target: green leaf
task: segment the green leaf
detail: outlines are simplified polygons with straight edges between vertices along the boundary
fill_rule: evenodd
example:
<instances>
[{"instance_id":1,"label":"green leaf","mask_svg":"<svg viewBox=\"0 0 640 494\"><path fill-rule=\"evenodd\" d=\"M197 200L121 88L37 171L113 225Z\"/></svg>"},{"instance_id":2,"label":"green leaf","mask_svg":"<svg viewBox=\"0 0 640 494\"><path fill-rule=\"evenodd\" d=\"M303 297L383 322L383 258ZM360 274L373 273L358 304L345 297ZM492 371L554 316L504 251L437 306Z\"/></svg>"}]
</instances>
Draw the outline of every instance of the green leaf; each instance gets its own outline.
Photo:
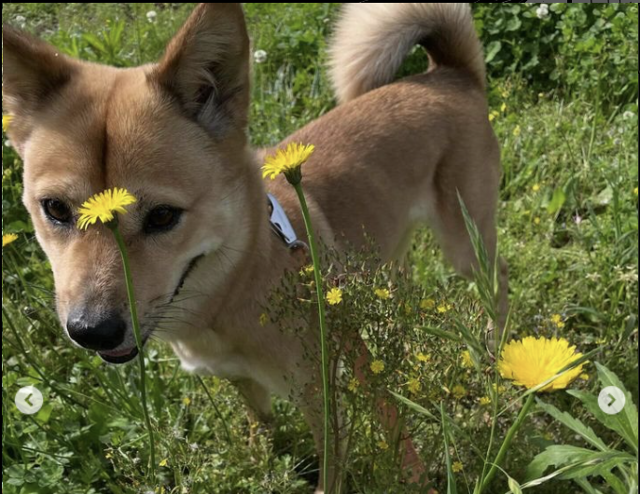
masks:
<instances>
[{"instance_id":1,"label":"green leaf","mask_svg":"<svg viewBox=\"0 0 640 494\"><path fill-rule=\"evenodd\" d=\"M615 415L609 415L604 413L601 409L598 403L597 397L585 392L578 390L568 390L567 393L580 400L591 414L604 426L616 432L629 444L637 451L637 441L634 445L630 437L628 441L626 436L627 432L621 423L619 417L622 413Z\"/></svg>"},{"instance_id":2,"label":"green leaf","mask_svg":"<svg viewBox=\"0 0 640 494\"><path fill-rule=\"evenodd\" d=\"M560 211L566 200L566 196L564 192L561 188L555 190L551 199L547 205L547 211L552 215Z\"/></svg>"},{"instance_id":3,"label":"green leaf","mask_svg":"<svg viewBox=\"0 0 640 494\"><path fill-rule=\"evenodd\" d=\"M104 54L108 53L106 48L104 44L95 34L91 33L84 33L83 37L93 48L100 52Z\"/></svg>"},{"instance_id":4,"label":"green leaf","mask_svg":"<svg viewBox=\"0 0 640 494\"><path fill-rule=\"evenodd\" d=\"M435 421L439 421L439 419L425 408L418 404L401 395L389 390L389 393L393 395L396 399L411 409Z\"/></svg>"},{"instance_id":5,"label":"green leaf","mask_svg":"<svg viewBox=\"0 0 640 494\"><path fill-rule=\"evenodd\" d=\"M638 412L631 395L626 389L623 384L616 375L605 366L596 362L598 377L603 387L614 386L618 388L624 393L626 400L625 406L621 412L611 417L618 421L620 428L624 431L623 436L629 445L638 453Z\"/></svg>"},{"instance_id":6,"label":"green leaf","mask_svg":"<svg viewBox=\"0 0 640 494\"><path fill-rule=\"evenodd\" d=\"M562 412L552 405L544 402L537 398L536 399L538 406L558 421L578 434L587 442L601 451L608 451L609 449L605 444L595 433L592 429L584 424L578 419L575 418L566 412Z\"/></svg>"},{"instance_id":7,"label":"green leaf","mask_svg":"<svg viewBox=\"0 0 640 494\"><path fill-rule=\"evenodd\" d=\"M598 452L584 448L568 445L554 445L547 448L533 459L527 468L526 479L532 481L541 477L549 466L560 467L570 465L558 478L568 479L599 475L610 470L615 466L634 460L634 457L626 453L616 451Z\"/></svg>"},{"instance_id":8,"label":"green leaf","mask_svg":"<svg viewBox=\"0 0 640 494\"><path fill-rule=\"evenodd\" d=\"M588 494L602 494L601 491L600 491L596 489L591 485L587 479L575 479L574 481Z\"/></svg>"},{"instance_id":9,"label":"green leaf","mask_svg":"<svg viewBox=\"0 0 640 494\"><path fill-rule=\"evenodd\" d=\"M502 47L501 41L492 41L487 45L486 52L485 63L490 63L500 51Z\"/></svg>"},{"instance_id":10,"label":"green leaf","mask_svg":"<svg viewBox=\"0 0 640 494\"><path fill-rule=\"evenodd\" d=\"M558 467L569 464L581 462L594 453L592 450L569 445L554 445L546 448L543 452L536 455L527 468L525 479L530 480L537 479L543 475L546 469L552 465Z\"/></svg>"},{"instance_id":11,"label":"green leaf","mask_svg":"<svg viewBox=\"0 0 640 494\"><path fill-rule=\"evenodd\" d=\"M507 22L506 29L508 31L516 31L521 27L522 23L519 17L518 16L514 16Z\"/></svg>"},{"instance_id":12,"label":"green leaf","mask_svg":"<svg viewBox=\"0 0 640 494\"><path fill-rule=\"evenodd\" d=\"M587 458L581 463L562 473L558 478L562 479L571 480L578 478L613 475L610 473L612 469L634 460L634 458L625 453L614 451L609 453L597 452L593 452L591 456Z\"/></svg>"},{"instance_id":13,"label":"green leaf","mask_svg":"<svg viewBox=\"0 0 640 494\"><path fill-rule=\"evenodd\" d=\"M522 489L519 483L509 476L508 477L508 486L512 494L522 494Z\"/></svg>"}]
</instances>

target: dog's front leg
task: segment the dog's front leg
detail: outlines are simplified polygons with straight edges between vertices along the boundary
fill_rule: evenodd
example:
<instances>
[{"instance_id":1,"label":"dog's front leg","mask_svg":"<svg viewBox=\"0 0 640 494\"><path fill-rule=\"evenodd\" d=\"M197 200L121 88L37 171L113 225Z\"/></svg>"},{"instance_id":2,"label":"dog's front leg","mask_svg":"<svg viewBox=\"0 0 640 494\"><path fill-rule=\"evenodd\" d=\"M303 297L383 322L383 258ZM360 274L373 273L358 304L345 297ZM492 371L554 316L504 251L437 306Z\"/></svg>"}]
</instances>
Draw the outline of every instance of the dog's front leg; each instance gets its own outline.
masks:
<instances>
[{"instance_id":1,"label":"dog's front leg","mask_svg":"<svg viewBox=\"0 0 640 494\"><path fill-rule=\"evenodd\" d=\"M397 407L381 396L376 403L378 419L386 430L393 444L399 444L402 460L402 466L405 479L411 484L424 486L428 484L425 465L420 458L399 414ZM349 345L348 351L355 350L357 356L354 366L354 372L363 389L371 391L367 378L367 369L369 368L370 354L365 342L358 336L353 347ZM429 494L436 491L428 490Z\"/></svg>"},{"instance_id":2,"label":"dog's front leg","mask_svg":"<svg viewBox=\"0 0 640 494\"><path fill-rule=\"evenodd\" d=\"M328 485L324 486L323 482L324 476L323 462L324 450L324 418L323 399L320 372L315 372L316 377L308 382L297 396L295 401L312 433L320 462L320 472L318 485L315 494L338 494L342 491L343 467L345 454L344 447L342 412L339 403L333 403L333 410L337 419L329 430Z\"/></svg>"},{"instance_id":3,"label":"dog's front leg","mask_svg":"<svg viewBox=\"0 0 640 494\"><path fill-rule=\"evenodd\" d=\"M249 442L250 446L254 446L256 433L261 432L256 427L262 427L271 428L273 424L273 417L270 394L267 389L257 382L251 379L242 379L233 382L248 407L249 431Z\"/></svg>"}]
</instances>

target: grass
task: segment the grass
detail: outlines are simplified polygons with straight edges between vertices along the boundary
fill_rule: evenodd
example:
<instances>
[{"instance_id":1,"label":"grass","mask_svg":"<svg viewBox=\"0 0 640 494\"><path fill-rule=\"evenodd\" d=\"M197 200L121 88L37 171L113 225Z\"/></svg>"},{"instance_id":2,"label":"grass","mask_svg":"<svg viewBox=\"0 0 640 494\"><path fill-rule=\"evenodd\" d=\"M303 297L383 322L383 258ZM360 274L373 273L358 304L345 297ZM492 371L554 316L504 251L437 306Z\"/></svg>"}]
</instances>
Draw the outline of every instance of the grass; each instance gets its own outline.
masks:
<instances>
[{"instance_id":1,"label":"grass","mask_svg":"<svg viewBox=\"0 0 640 494\"><path fill-rule=\"evenodd\" d=\"M166 347L151 344L147 356L151 416L158 438L158 484L147 486L144 474L148 450L135 366L111 367L65 341L53 309L53 287L49 267L33 236L33 231L21 202L21 164L6 142L3 146L3 233L18 232L21 238L3 250L3 491L20 494L257 492L308 493L318 478L312 438L299 413L288 403L277 400L274 430L247 441L252 428L238 394L229 383L213 378L197 378L180 370L177 360ZM561 87L537 95L520 77L490 81L490 108L499 115L492 121L502 146L504 171L500 209L500 247L510 266L511 330L520 335L565 336L584 353L600 348L597 360L615 372L638 401L637 318L638 288L638 151L637 100L600 108L598 92L564 96ZM326 39L336 12L335 4L248 4L247 15L254 48L268 52L267 62L255 65L250 137L255 145L272 144L334 106L324 67ZM446 490L446 463L462 465L453 475L463 493L483 468L473 451L487 446L491 423L479 400L485 393L481 376L460 363L462 345L411 330L405 334L411 352L430 351L432 362L420 371L421 393L411 398L434 413L452 416L459 429L444 432L446 438L456 437L445 450L442 430L408 408L405 412L439 491ZM158 58L167 40L189 13L190 5L158 4L156 21L147 21L145 4L8 4L3 7L3 21L22 25L68 51L87 59L128 66ZM412 277L437 304L451 304L452 310L432 317L441 329L451 329L459 319L479 324L476 286L458 277L449 269L429 232L420 231L411 250ZM355 431L348 482L353 492L387 492L397 477L392 452L382 445L375 425L363 419ZM529 425L518 433L504 467L511 477L519 479L534 455L551 443L581 443L540 410L532 412ZM12 404L16 390L28 384L35 384L45 395L45 407L33 417L22 416ZM412 368L405 363L388 361L380 383L406 393L406 383L395 374ZM557 393L544 399L589 423L589 412L566 394ZM564 493L576 486L560 480L535 488L533 492ZM518 412L512 409L496 423L501 439ZM576 387L597 394L600 387L593 376ZM495 492L507 491L505 477L497 474ZM518 396L518 391L507 384L504 393L508 401ZM424 62L416 52L404 70ZM592 424L612 444L617 437Z\"/></svg>"}]
</instances>

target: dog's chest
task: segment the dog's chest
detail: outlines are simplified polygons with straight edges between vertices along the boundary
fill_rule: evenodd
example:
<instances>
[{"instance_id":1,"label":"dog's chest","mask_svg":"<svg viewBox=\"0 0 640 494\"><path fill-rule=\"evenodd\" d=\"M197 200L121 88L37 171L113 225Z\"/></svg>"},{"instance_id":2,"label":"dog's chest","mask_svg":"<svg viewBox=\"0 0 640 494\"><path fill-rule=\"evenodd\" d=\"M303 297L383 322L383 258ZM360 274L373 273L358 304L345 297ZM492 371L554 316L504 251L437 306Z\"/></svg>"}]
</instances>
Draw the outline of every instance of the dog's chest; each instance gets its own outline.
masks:
<instances>
[{"instance_id":1,"label":"dog's chest","mask_svg":"<svg viewBox=\"0 0 640 494\"><path fill-rule=\"evenodd\" d=\"M234 350L232 346L213 332L207 332L194 339L173 341L171 345L175 353L179 358L184 369L190 372L214 375L222 378L235 379L250 377L250 366L243 355Z\"/></svg>"}]
</instances>

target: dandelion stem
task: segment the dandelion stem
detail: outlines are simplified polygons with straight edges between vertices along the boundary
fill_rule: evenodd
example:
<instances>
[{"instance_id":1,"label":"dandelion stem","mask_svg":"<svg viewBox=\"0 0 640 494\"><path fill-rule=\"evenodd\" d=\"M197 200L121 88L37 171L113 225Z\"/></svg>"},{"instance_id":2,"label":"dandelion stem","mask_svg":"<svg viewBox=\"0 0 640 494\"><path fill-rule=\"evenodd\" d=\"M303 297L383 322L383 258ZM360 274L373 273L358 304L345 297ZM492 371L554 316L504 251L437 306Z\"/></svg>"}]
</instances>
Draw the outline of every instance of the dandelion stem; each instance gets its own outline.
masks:
<instances>
[{"instance_id":1,"label":"dandelion stem","mask_svg":"<svg viewBox=\"0 0 640 494\"><path fill-rule=\"evenodd\" d=\"M134 334L138 351L140 374L140 381L141 397L144 417L149 436L150 458L150 470L149 470L151 482L155 482L155 464L156 466L154 436L151 424L147 401L146 382L146 373L143 348L143 342L138 320L135 295L126 247L122 236L116 224L110 228L114 234L122 259L125 277L128 298Z\"/></svg>"},{"instance_id":2,"label":"dandelion stem","mask_svg":"<svg viewBox=\"0 0 640 494\"><path fill-rule=\"evenodd\" d=\"M503 460L517 431L518 431L529 412L534 401L534 397L535 393L531 393L528 397L519 414L515 421L507 433L494 462L491 468L483 480L479 492L479 494L489 485L495 475Z\"/></svg>"},{"instance_id":3,"label":"dandelion stem","mask_svg":"<svg viewBox=\"0 0 640 494\"><path fill-rule=\"evenodd\" d=\"M306 200L300 183L294 185L300 203L309 243L310 252L314 269L315 282L318 305L318 313L320 333L322 378L323 392L324 436L323 459L323 485L327 493L332 492L332 486L328 485L329 473L329 463L328 459L329 451L330 403L329 387L328 356L325 322L324 303L323 282L321 274L315 236Z\"/></svg>"}]
</instances>

